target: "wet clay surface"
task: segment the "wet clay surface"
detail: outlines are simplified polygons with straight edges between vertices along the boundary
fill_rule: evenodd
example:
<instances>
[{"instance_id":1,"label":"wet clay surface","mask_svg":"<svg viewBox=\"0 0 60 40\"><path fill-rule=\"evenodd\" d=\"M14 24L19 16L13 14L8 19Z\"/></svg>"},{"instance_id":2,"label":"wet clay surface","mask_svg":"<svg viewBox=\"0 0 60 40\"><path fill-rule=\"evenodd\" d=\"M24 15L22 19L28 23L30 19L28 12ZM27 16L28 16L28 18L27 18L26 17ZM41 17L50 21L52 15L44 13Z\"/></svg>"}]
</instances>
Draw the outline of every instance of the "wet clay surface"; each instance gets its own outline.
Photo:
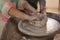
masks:
<instances>
[{"instance_id":1,"label":"wet clay surface","mask_svg":"<svg viewBox=\"0 0 60 40\"><path fill-rule=\"evenodd\" d=\"M27 21L29 20L20 20L18 23L18 29L25 34L32 36L44 36L49 34L47 33L46 32L47 28L46 30L46 24L48 19L46 13L35 13L33 16L37 17L36 18L32 20ZM40 19L41 19L41 20L40 21Z\"/></svg>"},{"instance_id":2,"label":"wet clay surface","mask_svg":"<svg viewBox=\"0 0 60 40\"><path fill-rule=\"evenodd\" d=\"M1 38L1 40L52 40L53 38L53 36L40 37L36 37L30 36L24 34L19 31L17 25L19 21L15 20L17 18L10 18L8 22L3 30ZM56 14L47 13L47 16L55 19L59 21L60 23L60 15ZM59 30L55 33L54 34L54 35L60 33L60 30Z\"/></svg>"}]
</instances>

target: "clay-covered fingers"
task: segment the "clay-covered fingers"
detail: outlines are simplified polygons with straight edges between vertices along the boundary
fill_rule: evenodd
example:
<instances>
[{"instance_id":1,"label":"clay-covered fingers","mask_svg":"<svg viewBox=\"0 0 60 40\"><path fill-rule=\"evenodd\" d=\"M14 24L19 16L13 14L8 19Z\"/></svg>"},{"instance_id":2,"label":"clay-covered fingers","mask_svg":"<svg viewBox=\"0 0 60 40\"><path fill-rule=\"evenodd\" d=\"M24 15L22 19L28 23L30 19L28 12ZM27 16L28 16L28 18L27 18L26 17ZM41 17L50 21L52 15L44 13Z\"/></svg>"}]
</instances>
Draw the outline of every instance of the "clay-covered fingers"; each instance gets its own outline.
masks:
<instances>
[{"instance_id":1,"label":"clay-covered fingers","mask_svg":"<svg viewBox=\"0 0 60 40\"><path fill-rule=\"evenodd\" d=\"M25 16L26 20L32 21L33 20L37 18L36 16L27 16L29 15Z\"/></svg>"}]
</instances>

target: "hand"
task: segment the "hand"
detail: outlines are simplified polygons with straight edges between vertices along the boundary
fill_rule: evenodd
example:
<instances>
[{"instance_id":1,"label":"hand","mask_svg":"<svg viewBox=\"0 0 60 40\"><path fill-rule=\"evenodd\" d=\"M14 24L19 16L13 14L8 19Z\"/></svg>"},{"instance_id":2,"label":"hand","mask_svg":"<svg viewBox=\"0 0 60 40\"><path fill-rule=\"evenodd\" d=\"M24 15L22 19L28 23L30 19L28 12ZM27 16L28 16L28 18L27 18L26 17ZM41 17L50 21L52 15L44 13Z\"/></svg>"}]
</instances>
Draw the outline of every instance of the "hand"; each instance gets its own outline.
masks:
<instances>
[{"instance_id":1,"label":"hand","mask_svg":"<svg viewBox=\"0 0 60 40\"><path fill-rule=\"evenodd\" d=\"M37 18L36 16L25 16L26 20L32 21L33 20Z\"/></svg>"},{"instance_id":2,"label":"hand","mask_svg":"<svg viewBox=\"0 0 60 40\"><path fill-rule=\"evenodd\" d=\"M29 21L31 21L37 19L37 17L35 16L30 16Z\"/></svg>"}]
</instances>

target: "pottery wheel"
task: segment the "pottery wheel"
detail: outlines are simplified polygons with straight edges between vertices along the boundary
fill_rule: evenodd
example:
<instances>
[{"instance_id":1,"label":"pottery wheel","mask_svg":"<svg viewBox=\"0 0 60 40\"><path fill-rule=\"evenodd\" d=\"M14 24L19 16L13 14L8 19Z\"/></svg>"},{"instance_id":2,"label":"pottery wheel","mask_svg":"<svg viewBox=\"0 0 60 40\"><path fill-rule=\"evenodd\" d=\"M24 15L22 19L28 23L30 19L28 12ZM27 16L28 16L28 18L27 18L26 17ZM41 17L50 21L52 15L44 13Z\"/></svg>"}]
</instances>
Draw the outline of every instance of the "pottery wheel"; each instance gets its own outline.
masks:
<instances>
[{"instance_id":1,"label":"pottery wheel","mask_svg":"<svg viewBox=\"0 0 60 40\"><path fill-rule=\"evenodd\" d=\"M50 34L52 33L47 33L47 28L49 27L36 27L28 23L30 22L27 21L20 21L18 25L18 29L25 34L32 36L45 36ZM48 19L47 23L49 21L49 19L53 19L52 18L48 18ZM58 25L60 24L58 23L57 21ZM46 26L45 24L44 26ZM47 24L47 25L48 25L49 24ZM57 24L56 23L56 25L57 25ZM53 25L52 24L52 26L53 26ZM58 28L57 27L57 29L58 29ZM56 31L56 30L55 29L55 31Z\"/></svg>"},{"instance_id":2,"label":"pottery wheel","mask_svg":"<svg viewBox=\"0 0 60 40\"><path fill-rule=\"evenodd\" d=\"M27 40L28 38L32 40L53 40L53 39L51 39L51 36L52 36L52 38L53 38L54 36L53 36L54 34L60 34L60 30L58 30L58 32L54 33L53 35L47 36L47 37L43 37L42 38L40 37L38 38L38 37L31 37L31 36L23 35L23 33L21 33L22 32L21 29L20 29L21 27L19 26L19 28L18 27L17 25L18 25L18 22L21 23L19 22L20 20L19 21L16 18L10 18L8 22L4 28L2 32L2 35L1 35L1 40L21 40L21 38L24 36L27 37ZM60 14L55 14L55 13L47 13L47 15L48 17L52 18L58 21L58 22L60 22ZM60 27L60 26L59 26ZM19 30L18 30L19 29ZM41 35L42 36L42 35ZM48 37L48 38L47 38Z\"/></svg>"}]
</instances>

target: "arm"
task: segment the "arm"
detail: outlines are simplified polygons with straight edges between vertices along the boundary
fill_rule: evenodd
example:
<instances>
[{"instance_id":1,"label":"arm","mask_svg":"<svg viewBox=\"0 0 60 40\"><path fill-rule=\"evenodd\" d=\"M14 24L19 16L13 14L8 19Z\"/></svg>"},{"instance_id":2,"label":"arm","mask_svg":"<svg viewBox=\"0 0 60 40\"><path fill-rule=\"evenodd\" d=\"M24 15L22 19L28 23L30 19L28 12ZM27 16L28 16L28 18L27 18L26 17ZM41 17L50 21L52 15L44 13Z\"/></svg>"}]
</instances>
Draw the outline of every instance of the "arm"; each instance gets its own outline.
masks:
<instances>
[{"instance_id":1,"label":"arm","mask_svg":"<svg viewBox=\"0 0 60 40\"><path fill-rule=\"evenodd\" d=\"M19 18L23 20L26 19L30 19L27 17L31 17L18 10L14 8L11 8L9 12L9 15Z\"/></svg>"},{"instance_id":2,"label":"arm","mask_svg":"<svg viewBox=\"0 0 60 40\"><path fill-rule=\"evenodd\" d=\"M20 11L14 8L11 8L9 12L9 15L19 18L23 20L27 20L31 21L32 20L37 18L35 16L31 16L27 15Z\"/></svg>"},{"instance_id":3,"label":"arm","mask_svg":"<svg viewBox=\"0 0 60 40\"><path fill-rule=\"evenodd\" d=\"M3 15L4 16L8 17L9 19L11 15L12 16L25 20L23 19L30 19L27 17L31 17L27 15L20 11L16 9L14 4L11 2L5 2L5 3L0 1L0 10ZM3 1L4 0L2 0L2 1Z\"/></svg>"}]
</instances>

